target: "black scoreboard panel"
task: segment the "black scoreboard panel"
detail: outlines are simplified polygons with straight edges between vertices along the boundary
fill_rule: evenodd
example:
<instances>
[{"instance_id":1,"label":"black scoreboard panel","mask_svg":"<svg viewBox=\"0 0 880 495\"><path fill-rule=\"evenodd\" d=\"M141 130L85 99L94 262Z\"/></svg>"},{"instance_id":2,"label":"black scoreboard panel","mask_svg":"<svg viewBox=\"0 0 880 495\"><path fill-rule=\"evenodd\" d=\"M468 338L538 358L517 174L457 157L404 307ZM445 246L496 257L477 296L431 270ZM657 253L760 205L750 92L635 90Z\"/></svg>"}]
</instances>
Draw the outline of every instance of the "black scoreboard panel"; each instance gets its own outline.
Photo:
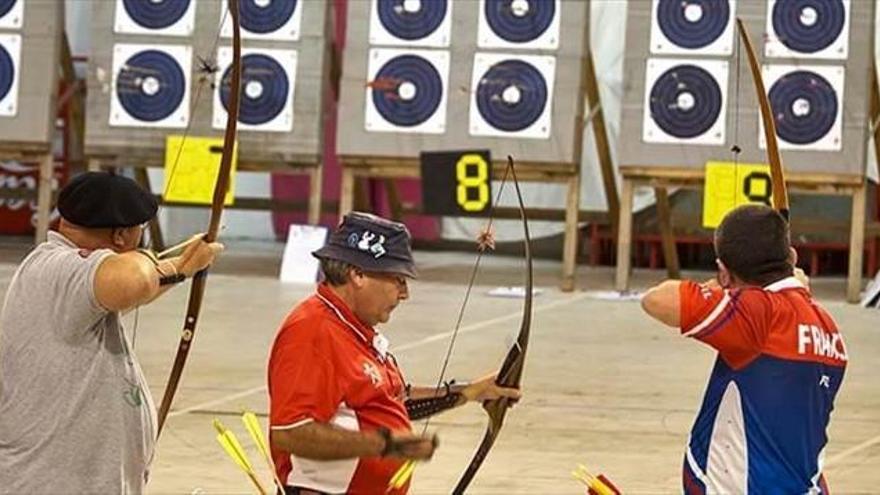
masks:
<instances>
[{"instance_id":1,"label":"black scoreboard panel","mask_svg":"<svg viewBox=\"0 0 880 495\"><path fill-rule=\"evenodd\" d=\"M492 209L491 180L491 156L488 150L466 150L464 151L422 152L420 156L423 212L436 215L463 216L487 216Z\"/></svg>"}]
</instances>

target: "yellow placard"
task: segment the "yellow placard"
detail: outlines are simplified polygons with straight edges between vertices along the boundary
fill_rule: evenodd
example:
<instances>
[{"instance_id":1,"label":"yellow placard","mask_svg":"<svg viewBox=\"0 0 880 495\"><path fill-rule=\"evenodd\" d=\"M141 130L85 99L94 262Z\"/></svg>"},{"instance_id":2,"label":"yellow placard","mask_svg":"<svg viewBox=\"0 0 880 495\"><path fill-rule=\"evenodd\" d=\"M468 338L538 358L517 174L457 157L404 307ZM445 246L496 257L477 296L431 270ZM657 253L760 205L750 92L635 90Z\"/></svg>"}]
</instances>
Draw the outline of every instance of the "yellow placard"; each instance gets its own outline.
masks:
<instances>
[{"instance_id":1,"label":"yellow placard","mask_svg":"<svg viewBox=\"0 0 880 495\"><path fill-rule=\"evenodd\" d=\"M166 139L165 166L163 199L168 202L211 205L213 199L213 194L220 168L223 145L223 138L216 138L174 135L169 135ZM231 205L234 200L234 188L237 163L238 142L236 141L233 151L229 187L224 201L224 205Z\"/></svg>"},{"instance_id":2,"label":"yellow placard","mask_svg":"<svg viewBox=\"0 0 880 495\"><path fill-rule=\"evenodd\" d=\"M734 208L743 204L758 203L772 205L772 182L769 165L763 164L750 164L715 161L710 161L706 163L703 205L703 227L708 228L716 228L727 213Z\"/></svg>"}]
</instances>

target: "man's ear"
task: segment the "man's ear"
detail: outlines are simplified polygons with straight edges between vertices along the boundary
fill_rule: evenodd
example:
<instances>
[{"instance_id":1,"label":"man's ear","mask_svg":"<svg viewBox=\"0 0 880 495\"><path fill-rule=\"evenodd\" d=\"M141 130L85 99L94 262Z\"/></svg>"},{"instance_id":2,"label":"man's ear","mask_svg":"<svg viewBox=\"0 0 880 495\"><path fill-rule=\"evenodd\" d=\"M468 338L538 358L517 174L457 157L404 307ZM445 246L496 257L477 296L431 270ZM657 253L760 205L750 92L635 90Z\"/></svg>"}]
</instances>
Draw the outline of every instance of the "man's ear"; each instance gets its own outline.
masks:
<instances>
[{"instance_id":1,"label":"man's ear","mask_svg":"<svg viewBox=\"0 0 880 495\"><path fill-rule=\"evenodd\" d=\"M125 228L112 228L110 231L110 236L112 245L116 248L121 249L125 248L126 243L125 240Z\"/></svg>"},{"instance_id":2,"label":"man's ear","mask_svg":"<svg viewBox=\"0 0 880 495\"><path fill-rule=\"evenodd\" d=\"M798 255L796 250L794 247L790 247L789 250L789 261L792 266L797 266L798 259Z\"/></svg>"},{"instance_id":3,"label":"man's ear","mask_svg":"<svg viewBox=\"0 0 880 495\"><path fill-rule=\"evenodd\" d=\"M718 275L717 280L719 285L723 288L729 288L732 284L733 278L730 272L721 260L716 258L716 264L718 271Z\"/></svg>"},{"instance_id":4,"label":"man's ear","mask_svg":"<svg viewBox=\"0 0 880 495\"><path fill-rule=\"evenodd\" d=\"M351 268L348 273L349 278L352 284L356 288L363 288L366 282L366 277L363 271L357 268Z\"/></svg>"}]
</instances>

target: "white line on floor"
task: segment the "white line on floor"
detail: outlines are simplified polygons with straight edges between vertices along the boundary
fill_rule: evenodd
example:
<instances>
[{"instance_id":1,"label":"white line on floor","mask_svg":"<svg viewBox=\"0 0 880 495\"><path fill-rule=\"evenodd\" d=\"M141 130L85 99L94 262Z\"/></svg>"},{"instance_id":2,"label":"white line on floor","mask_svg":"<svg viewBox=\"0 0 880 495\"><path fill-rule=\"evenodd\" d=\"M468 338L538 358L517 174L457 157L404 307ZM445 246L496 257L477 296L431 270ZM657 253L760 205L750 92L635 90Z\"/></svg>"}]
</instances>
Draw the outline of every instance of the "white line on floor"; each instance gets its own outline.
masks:
<instances>
[{"instance_id":1,"label":"white line on floor","mask_svg":"<svg viewBox=\"0 0 880 495\"><path fill-rule=\"evenodd\" d=\"M833 465L837 464L850 456L880 443L880 435L879 435L872 438L843 451L833 456L830 456L826 461L824 465L826 468Z\"/></svg>"},{"instance_id":2,"label":"white line on floor","mask_svg":"<svg viewBox=\"0 0 880 495\"><path fill-rule=\"evenodd\" d=\"M169 412L168 417L174 417L200 410L207 409L266 390L266 385L261 385L226 396L182 409ZM513 313L464 326L459 329L459 335L475 332L486 327L512 320L518 320L522 317L520 312ZM395 353L400 353L451 337L454 331L448 331L429 336L419 340L398 346L394 348ZM588 293L581 293L570 297L534 307L533 313L542 312L580 301L588 297Z\"/></svg>"}]
</instances>

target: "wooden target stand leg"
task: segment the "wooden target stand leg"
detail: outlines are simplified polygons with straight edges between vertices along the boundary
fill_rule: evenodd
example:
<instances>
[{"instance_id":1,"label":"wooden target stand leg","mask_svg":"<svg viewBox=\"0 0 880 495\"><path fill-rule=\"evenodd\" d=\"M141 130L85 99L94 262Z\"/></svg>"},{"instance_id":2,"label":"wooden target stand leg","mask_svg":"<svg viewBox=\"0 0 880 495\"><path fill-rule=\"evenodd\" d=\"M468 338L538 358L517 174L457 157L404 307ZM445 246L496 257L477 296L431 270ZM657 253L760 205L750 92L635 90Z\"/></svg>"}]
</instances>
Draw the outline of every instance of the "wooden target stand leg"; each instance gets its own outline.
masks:
<instances>
[{"instance_id":1,"label":"wooden target stand leg","mask_svg":"<svg viewBox=\"0 0 880 495\"><path fill-rule=\"evenodd\" d=\"M631 267L632 229L633 211L632 213L635 183L624 174L620 199L618 225L618 233L616 263L615 290L623 292L629 289L629 279Z\"/></svg>"},{"instance_id":2,"label":"wooden target stand leg","mask_svg":"<svg viewBox=\"0 0 880 495\"><path fill-rule=\"evenodd\" d=\"M862 270L865 238L866 216L866 184L863 183L852 190L852 215L851 220L849 258L847 288L847 302L852 303L858 303L862 286Z\"/></svg>"},{"instance_id":3,"label":"wooden target stand leg","mask_svg":"<svg viewBox=\"0 0 880 495\"><path fill-rule=\"evenodd\" d=\"M323 179L323 168L320 162L319 164L308 172L309 176L309 195L307 220L310 225L318 225L320 221L322 205Z\"/></svg>"},{"instance_id":4,"label":"wooden target stand leg","mask_svg":"<svg viewBox=\"0 0 880 495\"><path fill-rule=\"evenodd\" d=\"M49 223L52 206L53 173L54 155L50 152L42 156L39 163L37 197L37 213L35 235L35 243L38 244L46 240L49 227Z\"/></svg>"},{"instance_id":5,"label":"wooden target stand leg","mask_svg":"<svg viewBox=\"0 0 880 495\"><path fill-rule=\"evenodd\" d=\"M579 233L578 225L579 215L581 180L580 182L580 173L575 173L568 180L568 184L566 200L565 221L565 226L563 244L563 253L562 276L560 289L565 292L569 292L574 290L576 285L576 261Z\"/></svg>"}]
</instances>

